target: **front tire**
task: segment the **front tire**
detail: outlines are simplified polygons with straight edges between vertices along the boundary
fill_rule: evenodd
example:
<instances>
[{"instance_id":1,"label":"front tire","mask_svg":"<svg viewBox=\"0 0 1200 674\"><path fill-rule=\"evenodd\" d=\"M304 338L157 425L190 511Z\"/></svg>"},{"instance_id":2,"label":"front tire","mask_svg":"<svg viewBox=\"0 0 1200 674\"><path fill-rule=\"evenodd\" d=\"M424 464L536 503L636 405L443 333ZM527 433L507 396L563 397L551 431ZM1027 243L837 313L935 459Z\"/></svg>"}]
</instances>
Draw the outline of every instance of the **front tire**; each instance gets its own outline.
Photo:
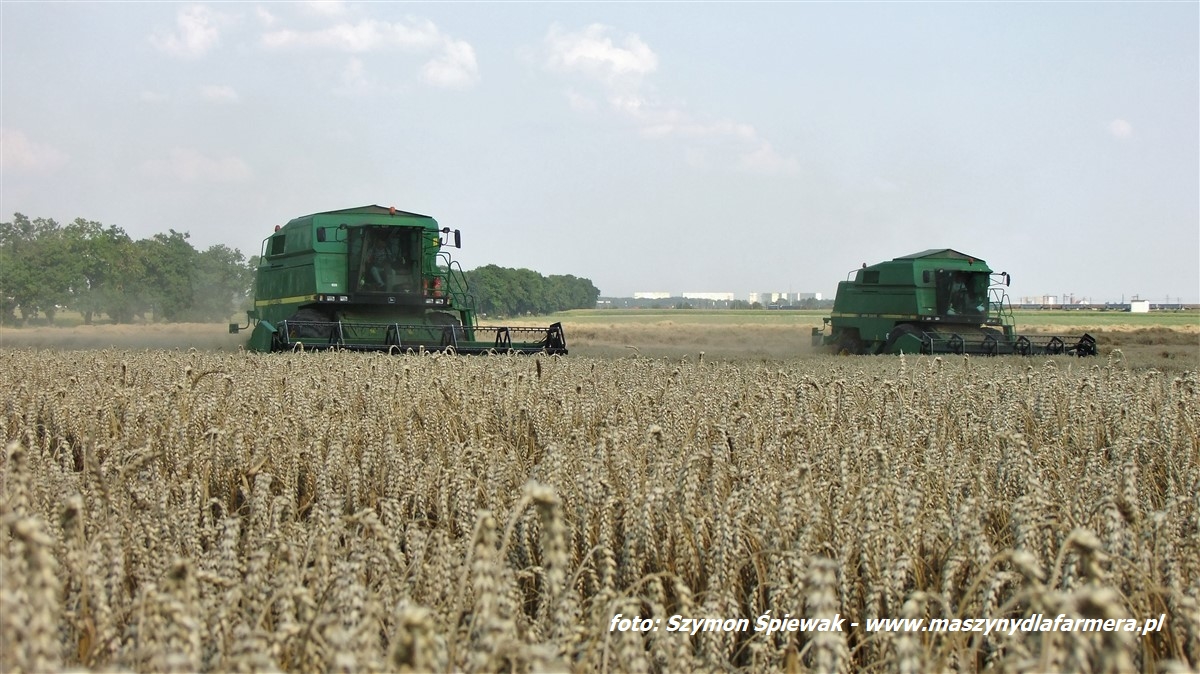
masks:
<instances>
[{"instance_id":1,"label":"front tire","mask_svg":"<svg viewBox=\"0 0 1200 674\"><path fill-rule=\"evenodd\" d=\"M838 355L859 355L863 353L863 344L856 329L843 332L837 339L835 348Z\"/></svg>"},{"instance_id":2,"label":"front tire","mask_svg":"<svg viewBox=\"0 0 1200 674\"><path fill-rule=\"evenodd\" d=\"M905 337L911 335L919 339L922 345L921 352L925 351L926 338L923 331L910 324L898 324L888 334L882 353L888 354L897 353L895 350L896 344Z\"/></svg>"},{"instance_id":3,"label":"front tire","mask_svg":"<svg viewBox=\"0 0 1200 674\"><path fill-rule=\"evenodd\" d=\"M314 323L332 323L332 318L322 310L311 307L307 307L299 310L287 319L287 341L300 340L323 340L328 343L333 334L333 325L310 325Z\"/></svg>"}]
</instances>

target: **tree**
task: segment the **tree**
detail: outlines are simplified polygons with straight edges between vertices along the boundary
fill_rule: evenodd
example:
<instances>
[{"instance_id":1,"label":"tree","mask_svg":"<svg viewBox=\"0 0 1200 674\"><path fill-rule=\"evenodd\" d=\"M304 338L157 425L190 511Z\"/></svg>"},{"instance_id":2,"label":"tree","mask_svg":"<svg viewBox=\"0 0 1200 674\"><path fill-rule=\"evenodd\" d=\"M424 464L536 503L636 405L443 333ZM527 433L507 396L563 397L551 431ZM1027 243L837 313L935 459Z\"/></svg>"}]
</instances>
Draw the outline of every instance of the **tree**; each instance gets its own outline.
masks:
<instances>
[{"instance_id":1,"label":"tree","mask_svg":"<svg viewBox=\"0 0 1200 674\"><path fill-rule=\"evenodd\" d=\"M140 305L139 290L146 279L146 271L138 248L124 230L116 226L105 227L102 223L78 218L63 230L74 261L72 287L72 308L80 312L86 324L91 324L96 313L105 313L116 323L130 322L134 315L145 312L145 307Z\"/></svg>"},{"instance_id":2,"label":"tree","mask_svg":"<svg viewBox=\"0 0 1200 674\"><path fill-rule=\"evenodd\" d=\"M157 318L172 320L224 320L249 298L257 259L248 264L239 251L220 244L198 253L188 241L189 233L172 230L137 242L119 227L79 218L62 228L51 219L31 219L17 212L11 222L0 223L0 321L15 322L18 309L23 321L43 313L52 322L59 307L66 306L79 311L85 323L91 324L99 313L107 314L115 323L129 322L153 309Z\"/></svg>"},{"instance_id":3,"label":"tree","mask_svg":"<svg viewBox=\"0 0 1200 674\"><path fill-rule=\"evenodd\" d=\"M240 312L254 308L254 296L256 291L255 284L257 271L261 258L259 255L253 255L248 259L244 265L244 271L246 278L245 295L239 307Z\"/></svg>"},{"instance_id":4,"label":"tree","mask_svg":"<svg viewBox=\"0 0 1200 674\"><path fill-rule=\"evenodd\" d=\"M507 280L504 274L505 270L495 265L489 265L465 273L470 291L474 297L477 311L490 315L509 315L514 312L510 303L512 294L509 290Z\"/></svg>"},{"instance_id":5,"label":"tree","mask_svg":"<svg viewBox=\"0 0 1200 674\"><path fill-rule=\"evenodd\" d=\"M552 275L547 278L548 296L549 304L556 310L583 308L594 308L599 297L599 292L590 280L578 278L572 275Z\"/></svg>"},{"instance_id":6,"label":"tree","mask_svg":"<svg viewBox=\"0 0 1200 674\"><path fill-rule=\"evenodd\" d=\"M215 245L197 254L192 275L193 295L190 316L193 320L205 322L227 320L235 309L243 305L248 296L254 273L239 250L223 245Z\"/></svg>"},{"instance_id":7,"label":"tree","mask_svg":"<svg viewBox=\"0 0 1200 674\"><path fill-rule=\"evenodd\" d=\"M600 292L590 280L568 275L557 275L545 277L531 270L503 268L495 265L488 265L466 272L466 277L471 293L475 298L477 310L485 314L509 316L530 313L542 314L577 308L595 308Z\"/></svg>"},{"instance_id":8,"label":"tree","mask_svg":"<svg viewBox=\"0 0 1200 674\"><path fill-rule=\"evenodd\" d=\"M155 317L171 321L184 320L192 305L194 294L193 280L196 268L198 254L188 241L190 234L170 229L168 234L156 234L150 239L137 241L145 266L147 283L145 297L153 306Z\"/></svg>"},{"instance_id":9,"label":"tree","mask_svg":"<svg viewBox=\"0 0 1200 674\"><path fill-rule=\"evenodd\" d=\"M547 306L544 289L544 277L531 270L522 268L515 270L508 270L511 277L509 288L513 295L513 314L521 314L544 313Z\"/></svg>"},{"instance_id":10,"label":"tree","mask_svg":"<svg viewBox=\"0 0 1200 674\"><path fill-rule=\"evenodd\" d=\"M0 223L0 295L5 298L4 305L5 319L15 319L14 311L19 308L22 321L36 317L40 311L52 323L58 307L69 302L73 263L60 226L54 220L41 218L32 220L17 212L11 222Z\"/></svg>"}]
</instances>

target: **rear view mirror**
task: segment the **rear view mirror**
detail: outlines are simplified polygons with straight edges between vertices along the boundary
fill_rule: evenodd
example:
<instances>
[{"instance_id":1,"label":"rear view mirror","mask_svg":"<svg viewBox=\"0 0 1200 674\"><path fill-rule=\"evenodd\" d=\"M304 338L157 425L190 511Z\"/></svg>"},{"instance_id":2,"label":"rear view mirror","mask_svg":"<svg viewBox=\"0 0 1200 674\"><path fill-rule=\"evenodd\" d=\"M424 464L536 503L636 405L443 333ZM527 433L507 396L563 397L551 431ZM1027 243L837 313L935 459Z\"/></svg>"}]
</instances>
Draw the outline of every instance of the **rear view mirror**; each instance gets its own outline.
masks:
<instances>
[{"instance_id":1,"label":"rear view mirror","mask_svg":"<svg viewBox=\"0 0 1200 674\"><path fill-rule=\"evenodd\" d=\"M456 248L461 248L461 235L460 230L453 230L453 246ZM449 237L439 237L439 245L449 245ZM441 234L448 234L452 231L447 227L441 230Z\"/></svg>"}]
</instances>

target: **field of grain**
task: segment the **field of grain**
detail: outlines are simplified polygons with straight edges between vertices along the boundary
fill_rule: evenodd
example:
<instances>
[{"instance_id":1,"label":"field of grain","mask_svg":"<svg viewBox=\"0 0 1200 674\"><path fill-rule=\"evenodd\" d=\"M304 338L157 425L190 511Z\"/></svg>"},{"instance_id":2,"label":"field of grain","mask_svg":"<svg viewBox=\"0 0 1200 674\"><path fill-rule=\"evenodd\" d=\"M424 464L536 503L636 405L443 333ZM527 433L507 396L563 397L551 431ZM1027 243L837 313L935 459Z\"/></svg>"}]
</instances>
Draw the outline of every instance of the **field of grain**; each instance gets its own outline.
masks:
<instances>
[{"instance_id":1,"label":"field of grain","mask_svg":"<svg viewBox=\"0 0 1200 674\"><path fill-rule=\"evenodd\" d=\"M1200 376L1131 369L1120 351L1099 359L841 358L816 356L785 361L716 361L698 354L677 358L387 356L335 353L265 355L218 351L0 350L5 452L0 465L0 669L7 671L772 671L1171 671L1200 665ZM1107 620L1165 618L1152 632L867 632L866 621L878 618L1026 618L1038 615ZM846 620L843 631L763 632L753 625L768 616ZM750 629L685 633L666 629L673 616L749 620ZM650 632L611 631L615 615L663 621Z\"/></svg>"},{"instance_id":2,"label":"field of grain","mask_svg":"<svg viewBox=\"0 0 1200 674\"><path fill-rule=\"evenodd\" d=\"M602 358L630 356L673 358L698 357L702 351L711 359L743 362L821 357L829 352L812 346L811 329L821 326L822 311L792 311L591 310L566 312L546 317L522 317L485 324L543 326L562 321L571 354ZM1120 349L1124 362L1136 370L1155 369L1172 375L1200 368L1200 313L1131 314L1094 312L1025 312L1016 317L1022 334L1077 335L1088 332L1097 338L1101 356ZM225 324L156 323L127 325L79 325L63 319L61 326L0 327L0 348L79 349L195 349L235 352L245 347L247 334L230 335Z\"/></svg>"}]
</instances>

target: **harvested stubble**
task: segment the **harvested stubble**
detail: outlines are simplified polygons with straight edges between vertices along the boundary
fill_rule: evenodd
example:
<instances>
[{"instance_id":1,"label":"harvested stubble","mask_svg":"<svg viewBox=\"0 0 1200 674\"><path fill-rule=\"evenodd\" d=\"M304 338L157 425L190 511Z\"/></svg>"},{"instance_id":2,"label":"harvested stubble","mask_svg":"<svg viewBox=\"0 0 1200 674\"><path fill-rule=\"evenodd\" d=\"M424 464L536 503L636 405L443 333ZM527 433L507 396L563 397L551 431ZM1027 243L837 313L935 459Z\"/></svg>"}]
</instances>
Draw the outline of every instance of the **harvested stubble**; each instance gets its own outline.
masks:
<instances>
[{"instance_id":1,"label":"harvested stubble","mask_svg":"<svg viewBox=\"0 0 1200 674\"><path fill-rule=\"evenodd\" d=\"M0 351L6 453L0 466L3 671L71 669L161 671L699 670L1116 671L1199 666L1200 377L1130 372L1117 356L1101 361L934 358L822 359L756 364L680 360L298 354L280 355L104 351L54 352ZM1095 617L1167 617L1162 631L1145 635L1078 633L867 633L861 625L874 617L1022 617L1038 614ZM755 619L770 610L772 616L847 617L844 633L667 632L667 616ZM613 614L662 618L664 628L647 634L608 631Z\"/></svg>"}]
</instances>

